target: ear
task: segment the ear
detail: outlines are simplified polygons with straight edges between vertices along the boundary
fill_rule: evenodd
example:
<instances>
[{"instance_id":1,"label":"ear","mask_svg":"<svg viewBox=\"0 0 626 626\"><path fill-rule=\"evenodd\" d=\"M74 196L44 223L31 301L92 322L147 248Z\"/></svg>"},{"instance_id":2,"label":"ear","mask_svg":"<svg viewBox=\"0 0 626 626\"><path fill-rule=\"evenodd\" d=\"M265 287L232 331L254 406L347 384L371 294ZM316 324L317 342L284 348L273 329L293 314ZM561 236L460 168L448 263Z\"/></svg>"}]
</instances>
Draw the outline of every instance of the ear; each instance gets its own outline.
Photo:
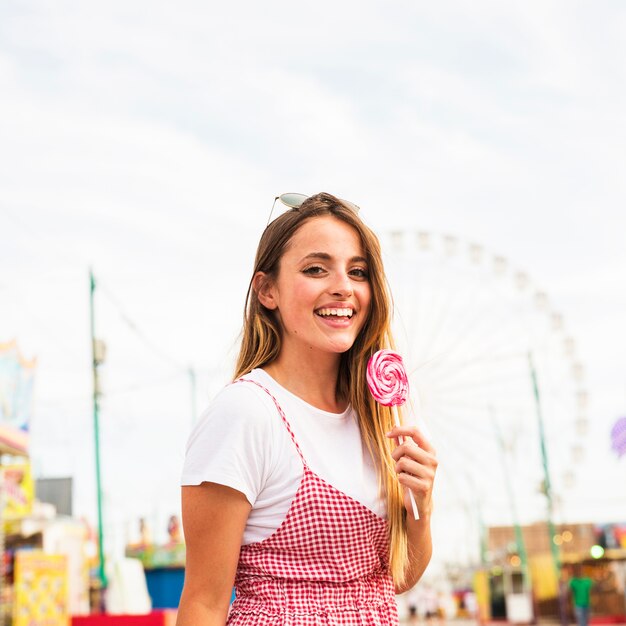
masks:
<instances>
[{"instance_id":1,"label":"ear","mask_svg":"<svg viewBox=\"0 0 626 626\"><path fill-rule=\"evenodd\" d=\"M268 309L275 310L278 305L272 279L264 272L258 272L254 275L252 286L261 304Z\"/></svg>"}]
</instances>

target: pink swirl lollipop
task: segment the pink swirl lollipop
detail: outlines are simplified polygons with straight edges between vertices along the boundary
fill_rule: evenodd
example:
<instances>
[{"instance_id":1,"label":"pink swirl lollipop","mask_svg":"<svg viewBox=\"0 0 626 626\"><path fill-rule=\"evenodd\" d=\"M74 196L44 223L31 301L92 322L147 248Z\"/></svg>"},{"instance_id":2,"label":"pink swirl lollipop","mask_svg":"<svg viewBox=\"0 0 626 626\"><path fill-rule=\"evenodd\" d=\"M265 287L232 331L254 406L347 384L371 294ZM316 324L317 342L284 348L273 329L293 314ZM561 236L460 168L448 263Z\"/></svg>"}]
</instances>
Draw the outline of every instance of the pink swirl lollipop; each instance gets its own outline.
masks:
<instances>
[{"instance_id":1,"label":"pink swirl lollipop","mask_svg":"<svg viewBox=\"0 0 626 626\"><path fill-rule=\"evenodd\" d=\"M395 424L399 427L400 423L397 408L406 402L409 390L408 379L402 358L398 353L388 349L378 351L371 356L368 362L366 378L369 389L373 397L380 405L392 407ZM415 520L419 520L419 514L413 493L409 490L410 499ZM398 437L399 443L403 444L403 437Z\"/></svg>"},{"instance_id":2,"label":"pink swirl lollipop","mask_svg":"<svg viewBox=\"0 0 626 626\"><path fill-rule=\"evenodd\" d=\"M401 356L392 350L384 349L378 351L369 359L366 376L367 381L370 391L377 402L385 406L396 406L403 405L406 401L409 389L407 374Z\"/></svg>"}]
</instances>

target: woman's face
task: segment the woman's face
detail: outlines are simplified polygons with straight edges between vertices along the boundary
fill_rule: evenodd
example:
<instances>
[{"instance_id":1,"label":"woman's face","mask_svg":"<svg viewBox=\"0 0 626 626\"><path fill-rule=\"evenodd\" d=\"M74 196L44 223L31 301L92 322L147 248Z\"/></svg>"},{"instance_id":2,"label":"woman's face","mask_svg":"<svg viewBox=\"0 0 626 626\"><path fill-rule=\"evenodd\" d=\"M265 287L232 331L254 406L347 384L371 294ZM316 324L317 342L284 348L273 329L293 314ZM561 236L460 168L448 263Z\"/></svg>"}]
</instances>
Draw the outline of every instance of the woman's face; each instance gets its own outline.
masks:
<instances>
[{"instance_id":1,"label":"woman's face","mask_svg":"<svg viewBox=\"0 0 626 626\"><path fill-rule=\"evenodd\" d=\"M293 236L280 261L278 276L259 297L265 306L276 311L283 330L281 357L284 351L294 351L294 355L307 358L314 352L320 352L340 354L350 349L366 321L369 313L371 294L367 263L358 232L350 225L332 216L323 216L309 219Z\"/></svg>"}]
</instances>

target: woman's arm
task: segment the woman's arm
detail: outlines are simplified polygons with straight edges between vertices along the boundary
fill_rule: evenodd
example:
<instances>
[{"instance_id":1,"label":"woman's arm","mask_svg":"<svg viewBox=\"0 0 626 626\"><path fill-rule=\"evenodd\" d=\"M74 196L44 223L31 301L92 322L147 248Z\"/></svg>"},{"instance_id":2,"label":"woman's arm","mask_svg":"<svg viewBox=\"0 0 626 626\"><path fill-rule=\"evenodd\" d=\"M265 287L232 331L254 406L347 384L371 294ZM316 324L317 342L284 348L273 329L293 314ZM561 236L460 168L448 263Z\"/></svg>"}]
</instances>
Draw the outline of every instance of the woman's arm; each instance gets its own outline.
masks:
<instances>
[{"instance_id":1,"label":"woman's arm","mask_svg":"<svg viewBox=\"0 0 626 626\"><path fill-rule=\"evenodd\" d=\"M431 559L432 551L432 543L430 525L432 510L432 490L438 462L433 448L416 427L396 427L386 435L391 438L404 437L404 442L393 450L392 456L396 462L396 470L399 482L405 487L404 502L407 514L408 561L404 586L396 589L396 593L402 593L413 587L421 577ZM414 519L408 489L413 492L420 517L419 521Z\"/></svg>"},{"instance_id":2,"label":"woman's arm","mask_svg":"<svg viewBox=\"0 0 626 626\"><path fill-rule=\"evenodd\" d=\"M225 626L243 534L251 507L245 496L235 489L214 483L203 483L198 486L182 486L182 516L186 547L186 561L184 585L178 611L176 626Z\"/></svg>"}]
</instances>

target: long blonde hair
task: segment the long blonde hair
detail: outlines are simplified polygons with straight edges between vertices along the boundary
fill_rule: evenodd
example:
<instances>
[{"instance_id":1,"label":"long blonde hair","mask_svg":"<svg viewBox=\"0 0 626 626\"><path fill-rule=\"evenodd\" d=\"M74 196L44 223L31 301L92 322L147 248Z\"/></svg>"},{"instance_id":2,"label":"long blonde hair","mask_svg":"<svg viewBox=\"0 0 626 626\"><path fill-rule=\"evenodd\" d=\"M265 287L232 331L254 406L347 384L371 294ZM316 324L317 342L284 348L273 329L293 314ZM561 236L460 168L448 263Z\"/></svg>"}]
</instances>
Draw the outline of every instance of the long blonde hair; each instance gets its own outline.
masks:
<instances>
[{"instance_id":1,"label":"long blonde hair","mask_svg":"<svg viewBox=\"0 0 626 626\"><path fill-rule=\"evenodd\" d=\"M391 455L392 443L385 435L393 426L393 416L390 408L379 405L369 392L366 379L367 362L373 353L381 349L394 347L391 329L392 302L383 267L380 244L376 235L360 219L354 210L339 199L327 193L321 193L307 199L299 208L285 212L268 225L261 238L257 251L254 268L246 299L242 339L234 377L236 379L256 368L269 364L279 355L281 348L281 327L274 314L261 304L253 287L253 280L257 272L264 272L270 279L276 279L282 255L295 233L307 221L319 216L331 215L353 227L358 233L366 256L372 296L368 318L351 348L341 356L337 385L337 396L349 400L357 416L361 434L377 468L379 486L386 500L390 546L390 571L397 587L404 582L407 558L406 519L401 487L398 482Z\"/></svg>"}]
</instances>

